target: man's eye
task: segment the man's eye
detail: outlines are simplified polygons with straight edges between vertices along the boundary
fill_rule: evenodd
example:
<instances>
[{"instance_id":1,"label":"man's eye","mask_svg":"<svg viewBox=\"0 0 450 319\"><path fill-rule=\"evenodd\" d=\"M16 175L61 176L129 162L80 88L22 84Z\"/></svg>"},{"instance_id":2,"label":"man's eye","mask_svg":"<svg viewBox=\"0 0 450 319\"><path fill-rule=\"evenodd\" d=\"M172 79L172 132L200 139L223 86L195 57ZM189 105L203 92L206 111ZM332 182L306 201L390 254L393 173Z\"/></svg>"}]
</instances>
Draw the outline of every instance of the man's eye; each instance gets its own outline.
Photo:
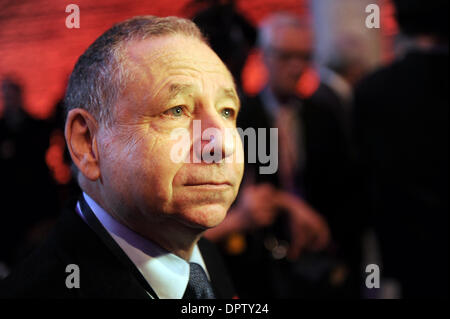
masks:
<instances>
[{"instance_id":1,"label":"man's eye","mask_svg":"<svg viewBox=\"0 0 450 319\"><path fill-rule=\"evenodd\" d=\"M183 110L183 106L176 106L172 108L171 108L163 113L170 116L178 117L180 117L182 116L184 112Z\"/></svg>"},{"instance_id":2,"label":"man's eye","mask_svg":"<svg viewBox=\"0 0 450 319\"><path fill-rule=\"evenodd\" d=\"M234 109L230 108L226 108L222 110L222 116L226 118L231 118L233 117L235 112Z\"/></svg>"}]
</instances>

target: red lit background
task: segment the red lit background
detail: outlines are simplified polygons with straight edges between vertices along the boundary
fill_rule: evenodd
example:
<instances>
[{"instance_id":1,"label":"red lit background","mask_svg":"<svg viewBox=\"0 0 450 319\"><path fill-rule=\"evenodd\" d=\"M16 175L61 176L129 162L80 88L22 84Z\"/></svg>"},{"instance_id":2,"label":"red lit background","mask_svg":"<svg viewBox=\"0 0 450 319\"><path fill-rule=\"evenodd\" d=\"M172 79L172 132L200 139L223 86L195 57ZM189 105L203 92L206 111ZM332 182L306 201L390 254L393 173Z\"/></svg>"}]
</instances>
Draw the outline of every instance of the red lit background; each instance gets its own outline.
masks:
<instances>
[{"instance_id":1,"label":"red lit background","mask_svg":"<svg viewBox=\"0 0 450 319\"><path fill-rule=\"evenodd\" d=\"M150 14L163 16L174 15L189 17L194 13L189 7L190 0L165 1L161 0L143 1L101 0L78 0L74 2L59 0L34 0L16 1L11 0L0 2L0 78L11 76L23 86L25 109L32 115L39 118L44 118L50 115L56 102L62 97L68 77L79 55L102 33L114 23L136 15ZM255 1L236 0L236 5L239 11L255 25L271 12L283 10L301 15L308 14L308 0L261 0ZM256 92L264 82L264 70L259 63L256 55L252 55L247 67L244 71L244 88L251 93ZM71 3L76 3L80 9L80 29L68 29L65 25L66 16L65 7ZM318 79L314 72L309 72L299 84L305 94L311 94L317 85ZM384 12L388 20L391 14L389 7ZM393 32L390 26L388 36Z\"/></svg>"}]
</instances>

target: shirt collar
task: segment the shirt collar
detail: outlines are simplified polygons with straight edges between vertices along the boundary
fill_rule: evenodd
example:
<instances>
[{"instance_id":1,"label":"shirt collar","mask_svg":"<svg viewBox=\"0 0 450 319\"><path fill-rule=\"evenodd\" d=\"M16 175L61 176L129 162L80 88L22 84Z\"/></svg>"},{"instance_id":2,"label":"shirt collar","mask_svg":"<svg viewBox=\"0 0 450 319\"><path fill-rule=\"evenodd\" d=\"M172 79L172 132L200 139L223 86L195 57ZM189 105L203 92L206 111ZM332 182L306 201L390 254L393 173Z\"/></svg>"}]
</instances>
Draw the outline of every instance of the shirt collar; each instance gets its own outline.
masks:
<instances>
[{"instance_id":1,"label":"shirt collar","mask_svg":"<svg viewBox=\"0 0 450 319\"><path fill-rule=\"evenodd\" d=\"M136 233L116 220L100 206L87 194L83 193L85 200L97 218L103 226L136 266L150 285L161 299L182 299L189 280L189 263L174 254L169 252L158 245ZM205 271L209 279L209 275L199 249L196 244L189 261L199 264ZM83 219L84 219L78 202L77 208Z\"/></svg>"}]
</instances>

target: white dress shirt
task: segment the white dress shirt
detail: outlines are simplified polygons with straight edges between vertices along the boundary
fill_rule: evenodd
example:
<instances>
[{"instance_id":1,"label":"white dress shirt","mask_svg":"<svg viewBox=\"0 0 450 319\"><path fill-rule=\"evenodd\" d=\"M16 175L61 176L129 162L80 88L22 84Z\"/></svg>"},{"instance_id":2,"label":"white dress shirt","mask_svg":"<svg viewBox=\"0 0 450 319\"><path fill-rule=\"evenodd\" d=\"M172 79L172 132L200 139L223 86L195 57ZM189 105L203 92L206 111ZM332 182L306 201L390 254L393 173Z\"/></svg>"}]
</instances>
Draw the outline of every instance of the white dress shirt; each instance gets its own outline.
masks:
<instances>
[{"instance_id":1,"label":"white dress shirt","mask_svg":"<svg viewBox=\"0 0 450 319\"><path fill-rule=\"evenodd\" d=\"M83 193L84 198L94 214L103 226L139 270L161 300L162 299L182 299L188 283L190 270L188 262L154 243L131 230L117 221L91 198L85 193ZM205 271L209 279L209 275L199 249L197 245L195 245L190 261L199 264ZM77 210L83 219L85 219L78 203Z\"/></svg>"}]
</instances>

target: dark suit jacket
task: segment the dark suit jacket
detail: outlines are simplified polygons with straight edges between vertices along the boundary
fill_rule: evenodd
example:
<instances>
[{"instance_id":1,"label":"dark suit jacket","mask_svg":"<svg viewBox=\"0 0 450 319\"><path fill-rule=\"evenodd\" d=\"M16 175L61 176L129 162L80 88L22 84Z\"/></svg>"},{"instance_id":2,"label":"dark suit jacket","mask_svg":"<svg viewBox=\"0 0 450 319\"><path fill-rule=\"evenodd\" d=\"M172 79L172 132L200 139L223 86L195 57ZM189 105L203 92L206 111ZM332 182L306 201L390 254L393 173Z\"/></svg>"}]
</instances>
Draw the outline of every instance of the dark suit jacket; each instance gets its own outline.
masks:
<instances>
[{"instance_id":1,"label":"dark suit jacket","mask_svg":"<svg viewBox=\"0 0 450 319\"><path fill-rule=\"evenodd\" d=\"M306 200L326 217L331 224L339 224L338 229L340 229L343 218L349 218L345 204L349 197L347 189L348 155L348 145L336 111L327 105L315 103L314 101L297 99L299 119L301 124L305 154L299 154L306 157L305 169L296 173L297 186L303 190L303 195ZM243 99L241 111L238 120L238 127L245 129L251 127L256 128L270 128L275 127L274 121L264 107L261 95ZM258 167L268 165L259 163L250 165L246 159L246 174L254 174L257 183L268 182L278 187L281 185L278 173L271 175L264 175L258 174ZM346 234L347 230L342 232Z\"/></svg>"},{"instance_id":2,"label":"dark suit jacket","mask_svg":"<svg viewBox=\"0 0 450 319\"><path fill-rule=\"evenodd\" d=\"M97 220L94 227L90 221L88 225L73 209L64 212L54 229L42 246L33 253L22 263L17 267L9 277L0 282L0 298L122 298L145 299L150 298L145 289L146 282L132 262L113 240ZM211 278L211 283L217 298L231 298L235 296L233 287L230 281L221 259L212 243L202 239L198 244ZM68 264L77 264L80 270L80 288L67 289L66 284L66 277L71 274L65 272Z\"/></svg>"},{"instance_id":3,"label":"dark suit jacket","mask_svg":"<svg viewBox=\"0 0 450 319\"><path fill-rule=\"evenodd\" d=\"M339 239L339 253L346 254L345 249L352 250L355 242L350 234L356 229L355 222L350 216L349 210L344 209L345 201L351 198L343 185L347 182L346 178L347 152L344 132L339 126L339 121L335 112L328 105L317 104L312 101L298 99L297 103L299 120L303 129L304 147L306 154L305 168L296 175L297 182L303 190L306 200L323 214L331 225L334 239ZM326 274L315 281L304 280L301 270L309 267L320 269L314 265L311 267L307 258L300 258L307 263L303 265L285 260L276 260L264 245L266 239L274 236L279 239L289 241L290 237L289 219L283 214L279 214L274 224L266 228L247 233L245 239L246 249L239 254L230 254L225 246L224 255L235 282L240 296L244 297L306 298L323 297L326 289L326 297L330 297L335 292L328 288L328 278ZM264 107L262 97L258 96L243 98L237 126L243 129L254 128L258 136L258 128L271 128L276 127L274 121ZM246 177L255 178L255 183L270 183L276 187L280 186L279 173L269 175L259 174L258 167L269 165L258 162L253 165L246 160ZM353 244L342 243L342 237L348 241L353 240ZM310 258L313 262L319 259L317 255ZM266 151L270 149L266 142ZM326 259L326 265L331 263Z\"/></svg>"},{"instance_id":4,"label":"dark suit jacket","mask_svg":"<svg viewBox=\"0 0 450 319\"><path fill-rule=\"evenodd\" d=\"M375 72L362 81L355 91L355 137L359 150L363 181L365 187L364 202L366 206L362 212L371 211L381 250L385 276L391 276L401 280L404 290L404 295L414 297L437 295L448 295L448 162L449 92L448 53L432 52L411 52L402 59Z\"/></svg>"}]
</instances>

